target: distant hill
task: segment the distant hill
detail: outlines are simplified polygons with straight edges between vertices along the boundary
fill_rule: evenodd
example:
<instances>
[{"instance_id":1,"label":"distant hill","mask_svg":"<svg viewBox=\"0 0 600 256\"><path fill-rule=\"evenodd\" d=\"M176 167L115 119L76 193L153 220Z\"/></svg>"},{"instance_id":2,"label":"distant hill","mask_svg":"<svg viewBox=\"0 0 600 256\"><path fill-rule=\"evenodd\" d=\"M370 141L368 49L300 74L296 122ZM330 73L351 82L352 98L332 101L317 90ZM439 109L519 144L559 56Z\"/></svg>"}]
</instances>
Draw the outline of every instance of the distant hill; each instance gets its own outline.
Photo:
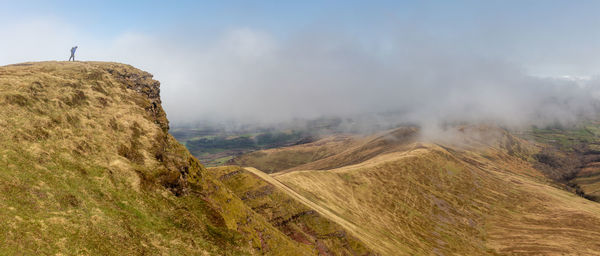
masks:
<instances>
[{"instance_id":1,"label":"distant hill","mask_svg":"<svg viewBox=\"0 0 600 256\"><path fill-rule=\"evenodd\" d=\"M402 128L369 136L334 136L308 144L254 152L234 159L237 164L267 169L272 174L264 178L331 220L343 226L366 245L382 255L566 255L600 255L600 243L595 238L600 232L600 204L577 195L566 186L550 178L539 158L549 145L519 138L502 129L488 126L461 126L447 134L446 140L430 140L422 138L416 128ZM247 172L261 174L258 170L247 168Z\"/></svg>"},{"instance_id":2,"label":"distant hill","mask_svg":"<svg viewBox=\"0 0 600 256\"><path fill-rule=\"evenodd\" d=\"M177 124L169 131L177 140L186 146L190 152L207 166L217 166L225 164L233 164L232 159L248 153L260 150L283 147L314 142L325 135L340 134L360 134L391 129L398 126L393 120L398 118L392 113L381 113L376 115L366 114L350 116L343 118L330 116L313 119L296 119L284 122L272 124L224 123L215 123L215 121L197 122L189 124ZM303 159L308 156L304 155L297 160Z\"/></svg>"}]
</instances>

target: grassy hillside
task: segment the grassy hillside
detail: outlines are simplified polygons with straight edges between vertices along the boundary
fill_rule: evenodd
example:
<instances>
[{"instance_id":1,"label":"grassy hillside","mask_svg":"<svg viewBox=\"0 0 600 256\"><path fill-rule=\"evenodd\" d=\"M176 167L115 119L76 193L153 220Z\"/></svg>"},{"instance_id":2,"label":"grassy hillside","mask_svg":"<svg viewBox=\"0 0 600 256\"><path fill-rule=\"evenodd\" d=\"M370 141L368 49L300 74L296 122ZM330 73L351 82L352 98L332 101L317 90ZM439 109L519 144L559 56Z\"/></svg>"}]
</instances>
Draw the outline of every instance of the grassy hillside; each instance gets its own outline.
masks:
<instances>
[{"instance_id":1,"label":"grassy hillside","mask_svg":"<svg viewBox=\"0 0 600 256\"><path fill-rule=\"evenodd\" d=\"M536 128L519 135L527 139L538 142L543 143L544 149L534 157L542 164L538 167L556 181L567 184L573 190L580 195L592 200L600 202L600 123L596 122L588 122L572 127L550 128Z\"/></svg>"},{"instance_id":2,"label":"grassy hillside","mask_svg":"<svg viewBox=\"0 0 600 256\"><path fill-rule=\"evenodd\" d=\"M248 205L255 211L263 216L273 225L290 238L300 243L309 245L321 255L374 255L373 251L365 247L363 243L352 236L341 226L320 215L317 211L303 204L287 194L279 187L273 185L254 174L238 166L209 167L209 173L220 180Z\"/></svg>"},{"instance_id":3,"label":"grassy hillside","mask_svg":"<svg viewBox=\"0 0 600 256\"><path fill-rule=\"evenodd\" d=\"M517 138L502 130L489 127L463 127L454 132L452 140L435 144L422 141L406 128L357 140L343 151L272 175L266 180L274 179L273 183L289 189L289 195L295 195L327 218L340 224L369 247L384 255L436 254L441 255L492 255L496 254L555 255L573 254L598 255L600 244L595 238L600 232L600 205L571 193L536 169L534 156L542 150L539 146ZM285 148L291 156L295 147Z\"/></svg>"},{"instance_id":4,"label":"grassy hillside","mask_svg":"<svg viewBox=\"0 0 600 256\"><path fill-rule=\"evenodd\" d=\"M168 122L160 104L159 85L149 74L124 64L92 62L43 62L20 64L0 67L0 217L0 255L7 255L208 255L236 255L259 254L316 255L312 247L292 240L249 207L219 181L206 174L206 170L187 150L168 134Z\"/></svg>"},{"instance_id":5,"label":"grassy hillside","mask_svg":"<svg viewBox=\"0 0 600 256\"><path fill-rule=\"evenodd\" d=\"M256 151L241 155L233 158L229 163L241 166L250 166L258 168L262 171L269 173L273 173L282 171L304 164L316 161L336 154L355 144L357 139L353 136L345 135L337 135L324 138L314 142L287 147L269 149Z\"/></svg>"},{"instance_id":6,"label":"grassy hillside","mask_svg":"<svg viewBox=\"0 0 600 256\"><path fill-rule=\"evenodd\" d=\"M92 62L41 62L0 67L0 255L335 255L420 255L569 254L596 255L600 250L600 205L576 195L548 177L563 177L565 173L576 174L568 180L589 179L589 184L595 185L596 155L594 134L536 131L537 138L569 142L551 147L515 137L503 130L485 126L461 127L447 136L452 140L430 142L420 138L418 129L409 127L364 137L338 136L307 144L256 152L236 159L237 163L264 168L273 174L269 175L252 168L221 167L208 170L168 133L169 125L161 106L159 83L149 74L124 64ZM585 148L572 141L586 139ZM565 166L576 168L574 172L563 172ZM574 163L567 160L574 155L579 156Z\"/></svg>"},{"instance_id":7,"label":"grassy hillside","mask_svg":"<svg viewBox=\"0 0 600 256\"><path fill-rule=\"evenodd\" d=\"M316 169L323 170L361 162L377 155L387 152L391 152L403 149L408 143L414 141L417 137L417 128L413 127L403 127L390 132L388 131L369 136L334 134L314 142L305 144L287 147L256 151L233 158L230 162L238 165L255 167L267 173L274 173L306 169Z\"/></svg>"}]
</instances>

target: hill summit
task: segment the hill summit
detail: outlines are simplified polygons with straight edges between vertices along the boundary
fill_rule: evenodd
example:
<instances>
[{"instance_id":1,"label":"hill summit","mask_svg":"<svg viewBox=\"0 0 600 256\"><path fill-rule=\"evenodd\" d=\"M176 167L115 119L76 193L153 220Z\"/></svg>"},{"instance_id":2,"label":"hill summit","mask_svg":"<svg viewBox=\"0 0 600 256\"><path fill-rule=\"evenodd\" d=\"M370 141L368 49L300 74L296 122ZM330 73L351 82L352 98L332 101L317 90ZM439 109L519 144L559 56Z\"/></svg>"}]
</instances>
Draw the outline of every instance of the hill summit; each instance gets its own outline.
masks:
<instances>
[{"instance_id":1,"label":"hill summit","mask_svg":"<svg viewBox=\"0 0 600 256\"><path fill-rule=\"evenodd\" d=\"M291 255L315 255L322 251L345 251L351 254L369 254L369 250L350 236L343 235L301 243L292 238L249 207L218 180L207 174L207 170L180 144L168 133L169 125L160 101L160 84L148 73L123 64L96 62L42 62L17 64L0 67L0 207L0 254L90 255L232 255L285 253ZM343 250L343 244L352 244Z\"/></svg>"}]
</instances>

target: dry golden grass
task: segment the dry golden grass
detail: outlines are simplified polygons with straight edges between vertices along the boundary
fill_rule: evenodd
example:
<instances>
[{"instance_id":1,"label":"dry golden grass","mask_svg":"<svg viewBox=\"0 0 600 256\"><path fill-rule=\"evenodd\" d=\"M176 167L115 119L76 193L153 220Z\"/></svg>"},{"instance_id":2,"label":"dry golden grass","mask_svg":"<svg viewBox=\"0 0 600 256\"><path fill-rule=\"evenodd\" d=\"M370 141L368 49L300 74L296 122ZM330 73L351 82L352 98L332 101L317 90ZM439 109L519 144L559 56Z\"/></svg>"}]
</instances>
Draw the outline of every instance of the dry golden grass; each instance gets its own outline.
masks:
<instances>
[{"instance_id":1,"label":"dry golden grass","mask_svg":"<svg viewBox=\"0 0 600 256\"><path fill-rule=\"evenodd\" d=\"M272 173L283 171L300 165L316 161L336 154L342 152L356 143L356 137L348 135L335 135L326 137L315 142L288 147L276 148L257 151L242 155L234 158L230 163L241 166L252 166L258 168L263 172Z\"/></svg>"},{"instance_id":2,"label":"dry golden grass","mask_svg":"<svg viewBox=\"0 0 600 256\"><path fill-rule=\"evenodd\" d=\"M392 152L405 149L405 146L417 138L416 128L411 127L396 130L393 132L384 132L369 136L349 135L338 134L325 137L317 141L310 143L286 147L255 151L235 158L231 163L242 166L252 166L264 172L276 175L290 171L310 169L330 169L361 162L370 158L386 152Z\"/></svg>"},{"instance_id":3,"label":"dry golden grass","mask_svg":"<svg viewBox=\"0 0 600 256\"><path fill-rule=\"evenodd\" d=\"M269 220L269 222L292 239L301 243L309 245L320 255L374 255L373 251L366 248L364 244L348 233L345 228L323 217L320 210L314 211L318 206L306 201L274 180L264 173L252 168L243 169L237 166L222 166L208 169L211 174L216 177L226 185L248 205L254 210Z\"/></svg>"},{"instance_id":4,"label":"dry golden grass","mask_svg":"<svg viewBox=\"0 0 600 256\"><path fill-rule=\"evenodd\" d=\"M384 255L410 255L415 254L466 255L507 254L532 255L600 255L600 242L596 239L600 233L600 205L577 196L547 179L531 165L528 157L537 151L537 146L513 137L504 131L487 127L472 128L468 127L457 133L453 140L437 144L396 140L397 143L383 142L372 139L367 143L345 151L339 156L328 157L281 173L276 173L264 178L332 220L343 226L372 249ZM350 156L365 156L359 152L365 148L381 153L355 164ZM313 170L298 170L305 166L325 167L330 166L340 166L336 168Z\"/></svg>"}]
</instances>

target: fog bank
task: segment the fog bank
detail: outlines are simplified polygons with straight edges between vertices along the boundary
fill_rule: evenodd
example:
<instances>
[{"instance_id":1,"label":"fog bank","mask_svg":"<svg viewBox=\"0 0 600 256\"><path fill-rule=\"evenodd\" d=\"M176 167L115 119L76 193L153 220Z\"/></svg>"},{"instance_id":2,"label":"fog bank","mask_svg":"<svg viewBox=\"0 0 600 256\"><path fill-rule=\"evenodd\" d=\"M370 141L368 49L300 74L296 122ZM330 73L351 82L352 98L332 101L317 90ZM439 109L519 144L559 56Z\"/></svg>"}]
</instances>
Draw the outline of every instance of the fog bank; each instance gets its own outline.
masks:
<instances>
[{"instance_id":1,"label":"fog bank","mask_svg":"<svg viewBox=\"0 0 600 256\"><path fill-rule=\"evenodd\" d=\"M445 37L421 31L416 27L396 29L378 37L366 37L325 28L310 28L283 36L258 29L242 28L225 29L211 35L193 34L180 30L160 34L126 33L107 38L100 38L53 20L33 20L1 27L9 40L0 41L0 49L12 49L0 52L0 58L4 64L22 61L57 59L67 59L72 41L80 46L77 57L84 60L104 60L128 63L153 73L162 83L162 98L169 118L174 125L205 123L250 124L274 125L298 120L325 117L354 118L349 124L367 128L372 125L380 127L396 123L410 123L425 126L464 122L486 122L512 127L540 125L568 124L597 116L600 80L591 73L589 77L535 76L522 64L514 61L514 54L505 52L510 58L503 58L503 52L487 55L481 50L472 50L479 42L444 41ZM40 35L44 38L43 47L38 47Z\"/></svg>"}]
</instances>

